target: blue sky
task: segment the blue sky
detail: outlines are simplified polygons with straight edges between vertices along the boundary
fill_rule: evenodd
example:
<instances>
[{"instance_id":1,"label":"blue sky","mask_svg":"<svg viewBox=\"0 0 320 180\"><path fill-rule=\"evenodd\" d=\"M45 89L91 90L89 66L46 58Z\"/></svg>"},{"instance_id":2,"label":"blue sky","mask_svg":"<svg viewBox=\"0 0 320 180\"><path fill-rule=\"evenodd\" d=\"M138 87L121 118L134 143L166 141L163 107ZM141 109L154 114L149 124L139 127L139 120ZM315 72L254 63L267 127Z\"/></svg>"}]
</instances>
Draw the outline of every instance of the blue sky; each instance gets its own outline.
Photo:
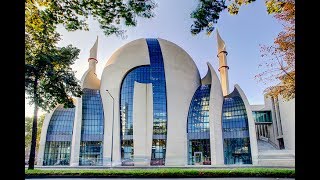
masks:
<instances>
[{"instance_id":1,"label":"blue sky","mask_svg":"<svg viewBox=\"0 0 320 180\"><path fill-rule=\"evenodd\" d=\"M192 21L189 14L197 7L198 0L157 0L158 7L155 10L155 17L151 19L138 19L138 25L135 27L125 27L127 38L123 39L115 36L106 37L100 29L98 24L90 18L89 27L90 31L83 31L67 32L63 27L59 26L58 31L62 34L62 39L58 45L63 46L71 44L81 50L79 58L72 67L76 72L76 76L79 80L88 67L88 62L89 52L98 34L99 38L98 53L97 75L100 79L102 71L107 61L116 50L123 45L133 40L140 38L160 38L168 40L180 46L192 57L196 64L202 77L206 74L207 70L206 62L209 61L218 73L217 47L216 36L215 32L208 36L204 33L199 34L195 36L191 35L190 28ZM239 84L244 91L248 99L250 104L263 104L263 91L266 86L254 79L254 76L263 70L257 67L261 61L260 44L268 45L272 44L277 35L282 29L281 23L267 13L264 1L258 1L241 7L239 15L231 15L226 11L222 12L216 25L223 40L225 41L228 53L229 76L230 90L231 92L235 84ZM33 112L33 107L26 102L25 116L32 116ZM41 110L40 114L44 114Z\"/></svg>"}]
</instances>

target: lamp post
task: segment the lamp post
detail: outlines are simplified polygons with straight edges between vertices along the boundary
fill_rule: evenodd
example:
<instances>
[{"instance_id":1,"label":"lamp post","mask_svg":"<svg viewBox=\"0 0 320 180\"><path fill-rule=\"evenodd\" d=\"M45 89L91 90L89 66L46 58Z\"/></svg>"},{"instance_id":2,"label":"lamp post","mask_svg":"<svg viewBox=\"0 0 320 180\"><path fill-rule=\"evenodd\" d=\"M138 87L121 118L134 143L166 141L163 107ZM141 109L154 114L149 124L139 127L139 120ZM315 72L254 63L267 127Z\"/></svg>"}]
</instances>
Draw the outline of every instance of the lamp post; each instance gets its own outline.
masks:
<instances>
[{"instance_id":1,"label":"lamp post","mask_svg":"<svg viewBox=\"0 0 320 180\"><path fill-rule=\"evenodd\" d=\"M105 91L109 94L113 101L113 106L112 110L113 114L112 112L113 117L112 122L112 135L111 150L111 160L110 167L112 167L113 157L113 134L114 120L114 99L112 95L110 94L109 90L107 90Z\"/></svg>"}]
</instances>

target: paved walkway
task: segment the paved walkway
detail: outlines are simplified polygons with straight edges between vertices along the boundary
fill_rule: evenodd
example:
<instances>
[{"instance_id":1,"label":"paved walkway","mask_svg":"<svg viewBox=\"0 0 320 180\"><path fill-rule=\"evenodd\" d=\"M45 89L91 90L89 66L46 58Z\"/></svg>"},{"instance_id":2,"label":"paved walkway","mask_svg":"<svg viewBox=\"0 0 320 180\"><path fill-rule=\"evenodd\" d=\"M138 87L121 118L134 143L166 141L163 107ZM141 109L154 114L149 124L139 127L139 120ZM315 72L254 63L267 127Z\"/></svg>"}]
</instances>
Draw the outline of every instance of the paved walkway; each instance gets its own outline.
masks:
<instances>
[{"instance_id":1,"label":"paved walkway","mask_svg":"<svg viewBox=\"0 0 320 180\"><path fill-rule=\"evenodd\" d=\"M259 152L263 151L274 150L278 150L274 147L269 143L265 141L261 140L257 140L258 150Z\"/></svg>"}]
</instances>

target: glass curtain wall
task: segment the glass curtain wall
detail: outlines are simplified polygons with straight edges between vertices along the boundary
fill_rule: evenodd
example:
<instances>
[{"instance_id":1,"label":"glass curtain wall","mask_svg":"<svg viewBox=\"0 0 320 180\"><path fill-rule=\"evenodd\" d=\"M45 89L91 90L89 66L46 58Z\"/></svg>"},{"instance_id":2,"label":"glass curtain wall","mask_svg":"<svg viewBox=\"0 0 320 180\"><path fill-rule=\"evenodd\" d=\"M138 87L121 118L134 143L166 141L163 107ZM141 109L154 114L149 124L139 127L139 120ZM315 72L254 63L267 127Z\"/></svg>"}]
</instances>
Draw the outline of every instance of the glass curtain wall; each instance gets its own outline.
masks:
<instances>
[{"instance_id":1,"label":"glass curtain wall","mask_svg":"<svg viewBox=\"0 0 320 180\"><path fill-rule=\"evenodd\" d=\"M152 83L153 93L153 136L151 160L150 165L164 165L165 163L166 142L167 124L167 110L166 89L165 74L162 54L158 39L146 39L147 43L150 60L150 65L137 67L128 72L122 81L120 95L120 123L121 131L120 135L121 141L121 153L122 165L134 165L133 160L134 154L133 131L133 100L134 82L136 81L140 83Z\"/></svg>"},{"instance_id":2,"label":"glass curtain wall","mask_svg":"<svg viewBox=\"0 0 320 180\"><path fill-rule=\"evenodd\" d=\"M211 85L201 85L196 91L192 99L189 109L187 124L188 149L188 165L211 165L210 141L210 137L209 114L209 107L210 93Z\"/></svg>"},{"instance_id":3,"label":"glass curtain wall","mask_svg":"<svg viewBox=\"0 0 320 180\"><path fill-rule=\"evenodd\" d=\"M80 149L79 166L101 166L103 161L103 147L104 121L104 116L102 102L99 90L89 89L83 89L82 102L82 123L81 136Z\"/></svg>"},{"instance_id":4,"label":"glass curtain wall","mask_svg":"<svg viewBox=\"0 0 320 180\"><path fill-rule=\"evenodd\" d=\"M58 107L54 112L50 120L48 127L45 146L44 155L44 159L43 164L44 166L53 165L69 165L70 161L71 143L72 140L73 126L75 114L75 108L68 108Z\"/></svg>"},{"instance_id":5,"label":"glass curtain wall","mask_svg":"<svg viewBox=\"0 0 320 180\"><path fill-rule=\"evenodd\" d=\"M222 125L223 135L224 157L225 164L252 164L251 152L250 147L250 142L248 122L247 112L246 111L245 106L236 88L231 94L225 96L223 104Z\"/></svg>"}]
</instances>

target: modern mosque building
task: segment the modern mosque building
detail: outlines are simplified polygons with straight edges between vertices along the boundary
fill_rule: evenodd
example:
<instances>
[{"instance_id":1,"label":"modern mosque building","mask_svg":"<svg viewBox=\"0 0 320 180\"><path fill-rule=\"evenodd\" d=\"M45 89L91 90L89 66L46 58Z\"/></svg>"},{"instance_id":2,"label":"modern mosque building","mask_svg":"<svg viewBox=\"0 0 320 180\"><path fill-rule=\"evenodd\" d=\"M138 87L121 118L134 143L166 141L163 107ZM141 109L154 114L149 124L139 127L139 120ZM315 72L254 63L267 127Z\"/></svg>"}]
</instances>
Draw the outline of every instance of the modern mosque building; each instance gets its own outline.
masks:
<instances>
[{"instance_id":1,"label":"modern mosque building","mask_svg":"<svg viewBox=\"0 0 320 180\"><path fill-rule=\"evenodd\" d=\"M179 46L169 41L162 39L138 39L128 43L115 51L108 61L99 80L96 74L98 40L90 50L89 67L81 79L81 85L83 89L83 97L75 99L75 108L64 109L62 105L57 106L51 113L47 114L43 124L37 162L37 166L184 166L201 165L210 166L240 164L253 165L275 165L294 166L294 118L294 100L286 103L279 98L265 98L265 105L250 105L242 89L237 84L230 93L228 81L227 49L217 30L219 70L220 80L211 64L207 63L208 71L205 77L201 78L197 66L190 56Z\"/></svg>"}]
</instances>

